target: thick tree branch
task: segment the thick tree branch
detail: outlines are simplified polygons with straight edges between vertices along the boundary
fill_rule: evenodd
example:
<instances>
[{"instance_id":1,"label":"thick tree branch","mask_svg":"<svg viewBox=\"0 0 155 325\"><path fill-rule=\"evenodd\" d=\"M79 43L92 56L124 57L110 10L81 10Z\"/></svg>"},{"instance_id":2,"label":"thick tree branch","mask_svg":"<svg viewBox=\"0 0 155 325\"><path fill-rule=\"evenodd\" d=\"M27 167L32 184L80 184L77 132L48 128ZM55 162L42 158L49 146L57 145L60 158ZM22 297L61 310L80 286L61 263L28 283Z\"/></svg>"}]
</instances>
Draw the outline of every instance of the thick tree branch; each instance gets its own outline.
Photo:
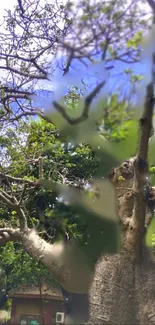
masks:
<instances>
[{"instance_id":1,"label":"thick tree branch","mask_svg":"<svg viewBox=\"0 0 155 325\"><path fill-rule=\"evenodd\" d=\"M87 292L89 287L92 276L92 271L87 262L81 250L72 243L66 245L62 242L51 244L48 243L39 236L34 229L27 229L26 233L17 228L10 228L6 227L4 228L0 228L0 245L5 244L10 241L17 241L21 242L24 248L30 256L43 263L55 277L59 284L63 286L67 291L77 293L83 293Z\"/></svg>"},{"instance_id":2,"label":"thick tree branch","mask_svg":"<svg viewBox=\"0 0 155 325\"><path fill-rule=\"evenodd\" d=\"M155 10L155 1L153 0L147 0L148 3L151 8L152 8L154 14Z\"/></svg>"},{"instance_id":3,"label":"thick tree branch","mask_svg":"<svg viewBox=\"0 0 155 325\"><path fill-rule=\"evenodd\" d=\"M145 222L146 214L147 202L144 197L144 190L146 185L146 177L148 172L147 159L148 153L148 149L150 134L152 127L152 121L154 104L153 93L153 85L152 83L148 85L147 90L146 99L145 103L143 116L140 120L140 130L139 143L137 152L137 156L134 164L135 168L134 169L134 175L133 190L135 194L133 214L133 233L135 230L135 236L132 237L135 241L135 247L137 247L137 256L140 256L140 252L142 248L142 244L144 233Z\"/></svg>"},{"instance_id":4,"label":"thick tree branch","mask_svg":"<svg viewBox=\"0 0 155 325\"><path fill-rule=\"evenodd\" d=\"M0 189L0 197L1 201L2 201L12 208L16 207L15 206L15 204L13 202L13 198L4 191Z\"/></svg>"},{"instance_id":5,"label":"thick tree branch","mask_svg":"<svg viewBox=\"0 0 155 325\"><path fill-rule=\"evenodd\" d=\"M145 104L144 105L144 112L142 117L140 120L140 132L138 149L137 153L137 157L140 161L141 160L147 161L148 149L149 144L149 140L153 126L152 125L153 113L155 101L154 98L154 87L153 83L150 83L147 87ZM153 55L153 60L155 60L155 52Z\"/></svg>"},{"instance_id":6,"label":"thick tree branch","mask_svg":"<svg viewBox=\"0 0 155 325\"><path fill-rule=\"evenodd\" d=\"M38 181L34 181L25 179L19 177L15 177L7 174L5 174L1 172L0 171L0 176L4 178L6 178L11 181L14 182L25 184L26 184L34 186L40 186L39 182Z\"/></svg>"},{"instance_id":7,"label":"thick tree branch","mask_svg":"<svg viewBox=\"0 0 155 325\"><path fill-rule=\"evenodd\" d=\"M122 247L125 251L126 254L134 259L140 259L143 247L146 223L149 222L148 216L150 220L150 210L148 214L148 199L145 198L145 189L147 185L148 165L147 158L148 160L148 154L149 140L152 129L152 123L154 104L154 87L153 82L147 86L146 93L146 98L144 106L144 111L142 117L139 122L139 141L137 151L137 155L133 158L129 160L122 163L120 167L116 168L111 172L109 176L116 188L118 210L119 212L118 216L119 218L121 229L121 239ZM153 54L153 66L155 62L155 54ZM152 195L152 199L154 199L154 195ZM122 181L118 179L123 179Z\"/></svg>"},{"instance_id":8,"label":"thick tree branch","mask_svg":"<svg viewBox=\"0 0 155 325\"><path fill-rule=\"evenodd\" d=\"M147 2L151 8L152 9L153 17L153 23L155 23L155 1L153 0L147 0Z\"/></svg>"},{"instance_id":9,"label":"thick tree branch","mask_svg":"<svg viewBox=\"0 0 155 325\"><path fill-rule=\"evenodd\" d=\"M48 267L49 271L53 274L58 283L64 287L67 291L72 292L83 293L87 292L91 279L92 275L92 271L81 249L80 249L73 243L64 244L64 242L57 242L53 244L47 243L44 239L40 238L34 229L29 229L27 233L23 234L22 239L22 243L28 254Z\"/></svg>"},{"instance_id":10,"label":"thick tree branch","mask_svg":"<svg viewBox=\"0 0 155 325\"><path fill-rule=\"evenodd\" d=\"M16 228L17 229L11 228L0 228L0 246L3 245L5 245L7 242L12 241L21 240L21 236L20 229Z\"/></svg>"},{"instance_id":11,"label":"thick tree branch","mask_svg":"<svg viewBox=\"0 0 155 325\"><path fill-rule=\"evenodd\" d=\"M24 15L24 11L25 12L23 8L22 1L20 0L18 0L18 4L21 11L21 14Z\"/></svg>"},{"instance_id":12,"label":"thick tree branch","mask_svg":"<svg viewBox=\"0 0 155 325\"><path fill-rule=\"evenodd\" d=\"M36 59L31 59L31 61L34 65L40 72L41 73L45 76L46 79L47 75L47 71L46 71L42 68L38 65L40 64L36 64L38 63L34 60Z\"/></svg>"},{"instance_id":13,"label":"thick tree branch","mask_svg":"<svg viewBox=\"0 0 155 325\"><path fill-rule=\"evenodd\" d=\"M147 185L146 177L148 173L148 163L147 161L148 157L149 139L151 134L152 128L152 124L154 105L155 101L154 96L154 77L152 72L152 82L147 86L146 93L146 98L144 106L144 110L143 115L139 122L140 122L139 135L139 142L137 151L137 155L136 159L134 163L134 171L133 192L135 193L133 215L132 217L133 221L133 245L135 248L137 257L140 257L140 252L142 251L143 243L143 239L145 231L145 222L146 216L147 202L144 196L144 190ZM152 67L155 63L155 52L152 55Z\"/></svg>"}]
</instances>

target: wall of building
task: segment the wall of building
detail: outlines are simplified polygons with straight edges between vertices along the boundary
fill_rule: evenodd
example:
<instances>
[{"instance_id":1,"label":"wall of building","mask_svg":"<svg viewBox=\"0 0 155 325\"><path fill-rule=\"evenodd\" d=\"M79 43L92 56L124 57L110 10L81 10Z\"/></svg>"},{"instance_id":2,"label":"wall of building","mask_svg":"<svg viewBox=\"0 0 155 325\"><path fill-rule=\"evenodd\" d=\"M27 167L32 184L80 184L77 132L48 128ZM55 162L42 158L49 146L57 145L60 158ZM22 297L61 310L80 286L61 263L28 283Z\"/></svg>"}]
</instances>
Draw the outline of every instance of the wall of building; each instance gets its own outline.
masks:
<instances>
[{"instance_id":1,"label":"wall of building","mask_svg":"<svg viewBox=\"0 0 155 325\"><path fill-rule=\"evenodd\" d=\"M34 318L42 325L54 325L56 324L55 320L56 312L64 312L64 305L63 301L50 300L46 300L46 302L41 302L41 299L33 298L13 298L12 303L12 307L11 324L13 325L17 325L21 323L21 316L23 315L22 319L26 319L30 321L31 316L29 315L34 315ZM44 315L44 322L42 319L42 315Z\"/></svg>"}]
</instances>

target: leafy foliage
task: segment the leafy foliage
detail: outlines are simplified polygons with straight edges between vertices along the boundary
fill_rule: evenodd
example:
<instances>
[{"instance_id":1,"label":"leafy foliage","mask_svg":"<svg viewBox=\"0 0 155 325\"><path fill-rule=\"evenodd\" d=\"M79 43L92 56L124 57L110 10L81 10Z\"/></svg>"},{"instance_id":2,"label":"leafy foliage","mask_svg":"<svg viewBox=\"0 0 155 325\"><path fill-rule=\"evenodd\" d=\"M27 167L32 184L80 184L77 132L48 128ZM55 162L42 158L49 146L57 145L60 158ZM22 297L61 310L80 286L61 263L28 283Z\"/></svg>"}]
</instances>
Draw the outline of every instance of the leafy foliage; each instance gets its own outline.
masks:
<instances>
[{"instance_id":1,"label":"leafy foliage","mask_svg":"<svg viewBox=\"0 0 155 325\"><path fill-rule=\"evenodd\" d=\"M108 191L108 186L97 182L92 178L97 172L99 165L102 165L102 155L98 155L98 148L96 152L96 143L95 141L93 151L90 144L75 141L67 136L61 134L61 130L58 131L54 125L43 120L38 119L25 122L21 121L16 128L12 127L5 129L3 136L2 152L3 151L3 160L2 171L14 177L22 178L26 180L37 181L39 177L39 167L38 160L41 155L43 158L44 178L49 180L49 184L68 185L73 194L72 185L78 192L74 194L82 202L73 201L69 202L64 198L65 192L55 187L40 187L30 188L26 191L23 203L26 210L28 221L30 227L35 226L41 236L47 240L53 242L61 238L65 239L67 234L70 239L78 241L91 263L94 263L99 255L105 251L114 251L119 248L118 233L118 228L114 217L115 213L115 203L106 201L108 197L114 197L113 193ZM45 268L30 258L26 253L22 252L20 245L8 243L6 247L1 248L1 253L3 264L9 267L9 273L8 282L9 286L16 286L17 283L24 284L29 282L29 274L33 271L31 278L32 283L36 283L45 272ZM113 99L113 106L109 104L110 113L105 116L104 122L106 126L104 129L102 118L99 123L95 126L99 133L97 137L103 136L103 129L108 140L116 143L122 139L117 132L118 128L116 121L119 111L115 109L115 105L123 113L118 116L122 118L121 126L123 131L123 126L129 118L127 113L125 114L123 105L117 102L118 99L116 95ZM18 226L16 211L12 211L4 205L1 211L1 226L8 225ZM11 185L11 190L18 198L21 194L22 188L20 182L7 181L3 177L1 186L9 191ZM111 211L112 220L106 220L106 213L110 212L108 208L109 204L114 208L113 212ZM103 193L106 192L106 197L104 200L104 195L98 198L98 193ZM122 134L124 141L127 133ZM107 169L109 169L109 161L107 161ZM85 193L83 197L81 190ZM124 129L126 133L126 127Z\"/></svg>"}]
</instances>

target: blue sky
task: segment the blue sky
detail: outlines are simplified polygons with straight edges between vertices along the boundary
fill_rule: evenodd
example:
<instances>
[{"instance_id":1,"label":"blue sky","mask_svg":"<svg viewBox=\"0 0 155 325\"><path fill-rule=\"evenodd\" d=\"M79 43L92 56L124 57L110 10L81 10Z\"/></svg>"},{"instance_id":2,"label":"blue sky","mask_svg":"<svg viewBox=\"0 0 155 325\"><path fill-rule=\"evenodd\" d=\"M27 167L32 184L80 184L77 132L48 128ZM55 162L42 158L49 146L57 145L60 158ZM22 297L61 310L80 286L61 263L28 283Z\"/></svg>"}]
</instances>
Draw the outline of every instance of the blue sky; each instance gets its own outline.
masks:
<instances>
[{"instance_id":1,"label":"blue sky","mask_svg":"<svg viewBox=\"0 0 155 325\"><path fill-rule=\"evenodd\" d=\"M40 103L45 103L45 97L43 96L49 97L46 101L46 107L51 106L51 100L60 98L65 93L68 83L75 84L74 82L76 79L76 85L79 86L81 85L81 77L90 85L90 89L95 85L96 81L100 81L104 79L108 82L106 84L99 96L105 96L110 92L116 91L119 84L120 90L120 94L125 97L130 93L129 75L123 73L124 69L134 69L135 73L143 73L145 78L140 87L137 88L137 93L138 101L143 101L144 88L149 81L151 76L151 72L150 57L152 43L146 46L144 45L145 50L140 63L130 64L126 64L119 61L113 63L115 67L111 72L109 76L104 67L104 63L100 63L96 66L92 66L87 69L77 60L74 60L71 72L67 77L62 78L58 69L54 77L55 78L51 77L51 82L42 82L43 87L48 90L48 92L40 90L38 93L44 97L39 99ZM11 9L17 2L17 0L5 0L5 3L0 1L0 18L2 18L5 9ZM55 94L51 93L49 92L55 89ZM95 74L95 68L98 71ZM52 89L53 84L56 86ZM40 84L38 83L38 89Z\"/></svg>"},{"instance_id":2,"label":"blue sky","mask_svg":"<svg viewBox=\"0 0 155 325\"><path fill-rule=\"evenodd\" d=\"M72 65L71 72L66 76L62 78L61 71L57 71L55 75L51 77L51 81L45 82L45 88L47 87L48 91L54 90L54 94L51 94L46 101L47 108L51 106L51 100L57 100L62 97L65 93L68 85L72 85L76 86L83 87L81 80L83 80L89 85L88 90L84 92L84 96L85 95L92 90L96 83L102 80L106 80L106 84L100 93L99 97L108 95L110 93L119 92L121 98L127 98L130 93L131 89L131 85L129 81L130 77L129 74L124 73L124 69L133 69L135 74L144 74L144 79L135 90L136 90L137 96L132 98L140 100L139 95L143 102L143 96L141 96L141 91L145 88L147 83L150 81L151 73L151 67L149 59L143 57L141 63L127 64L123 63L119 61L114 62L114 68L111 72L106 71L104 66L104 62L99 62L98 64L90 65L86 69L78 60L74 60ZM37 101L37 102L45 105L45 102L46 90L43 95L42 90ZM120 90L117 90L119 86ZM52 86L55 85L55 87Z\"/></svg>"}]
</instances>

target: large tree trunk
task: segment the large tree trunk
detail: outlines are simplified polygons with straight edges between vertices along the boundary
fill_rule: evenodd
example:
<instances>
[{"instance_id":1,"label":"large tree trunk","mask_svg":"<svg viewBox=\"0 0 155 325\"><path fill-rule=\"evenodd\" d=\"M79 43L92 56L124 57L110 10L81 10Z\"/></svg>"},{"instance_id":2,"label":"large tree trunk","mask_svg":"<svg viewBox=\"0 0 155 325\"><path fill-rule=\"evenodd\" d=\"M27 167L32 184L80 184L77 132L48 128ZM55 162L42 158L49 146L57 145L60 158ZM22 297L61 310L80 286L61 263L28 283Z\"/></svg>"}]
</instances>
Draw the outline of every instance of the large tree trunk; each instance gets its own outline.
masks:
<instances>
[{"instance_id":1,"label":"large tree trunk","mask_svg":"<svg viewBox=\"0 0 155 325\"><path fill-rule=\"evenodd\" d=\"M123 252L118 255L112 256L103 256L96 266L95 276L90 291L90 311L89 324L109 325L116 324L155 324L155 264L153 252L151 250L144 248L141 260L136 263L131 259L124 256Z\"/></svg>"},{"instance_id":2,"label":"large tree trunk","mask_svg":"<svg viewBox=\"0 0 155 325\"><path fill-rule=\"evenodd\" d=\"M77 247L69 244L65 245L62 243L51 245L42 240L34 230L30 230L22 236L23 245L29 254L39 260L48 267L64 290L65 303L66 307L66 324L82 324L87 323L91 325L97 324L102 325L123 324L155 324L155 265L153 252L144 246L144 222L142 229L134 223L135 211L135 195L137 200L137 194L142 200L142 209L145 209L146 202L141 191L135 194L133 188L135 168L135 160L129 160L121 165L119 168L116 168L110 177L113 183L116 187L118 216L120 221L121 241L122 250L117 254L108 256L102 256L95 267L94 279L92 279L93 275L81 251L78 251ZM146 211L142 211L140 206L139 213L144 213L144 217L148 218ZM117 181L121 175L125 179L122 181ZM147 181L142 177L142 185ZM88 291L89 293L89 305L88 302ZM137 231L141 232L138 235Z\"/></svg>"},{"instance_id":3,"label":"large tree trunk","mask_svg":"<svg viewBox=\"0 0 155 325\"><path fill-rule=\"evenodd\" d=\"M90 291L90 313L89 324L109 325L116 324L137 324L135 310L135 267L131 260L120 254L121 255L110 256L106 256L101 258L96 267L95 276Z\"/></svg>"},{"instance_id":4,"label":"large tree trunk","mask_svg":"<svg viewBox=\"0 0 155 325\"><path fill-rule=\"evenodd\" d=\"M89 325L99 324L97 325L128 324L155 324L155 258L153 250L146 248L144 244L145 232L145 219L148 223L148 216L150 216L150 211L147 210L146 203L143 192L144 183L146 182L146 178L141 176L142 183L139 191L135 193L133 187L135 180L135 163L131 160L124 163L113 171L110 176L113 183L116 188L117 198L117 207L120 224L121 238L121 249L120 253L112 256L102 256L96 266L94 277L89 293L89 301L90 305L89 318ZM139 211L135 209L136 199L140 203L139 207ZM137 226L137 219L141 220L141 225ZM120 176L122 176L122 181L118 181ZM135 211L141 214L135 216ZM144 216L144 220L141 218Z\"/></svg>"}]
</instances>

